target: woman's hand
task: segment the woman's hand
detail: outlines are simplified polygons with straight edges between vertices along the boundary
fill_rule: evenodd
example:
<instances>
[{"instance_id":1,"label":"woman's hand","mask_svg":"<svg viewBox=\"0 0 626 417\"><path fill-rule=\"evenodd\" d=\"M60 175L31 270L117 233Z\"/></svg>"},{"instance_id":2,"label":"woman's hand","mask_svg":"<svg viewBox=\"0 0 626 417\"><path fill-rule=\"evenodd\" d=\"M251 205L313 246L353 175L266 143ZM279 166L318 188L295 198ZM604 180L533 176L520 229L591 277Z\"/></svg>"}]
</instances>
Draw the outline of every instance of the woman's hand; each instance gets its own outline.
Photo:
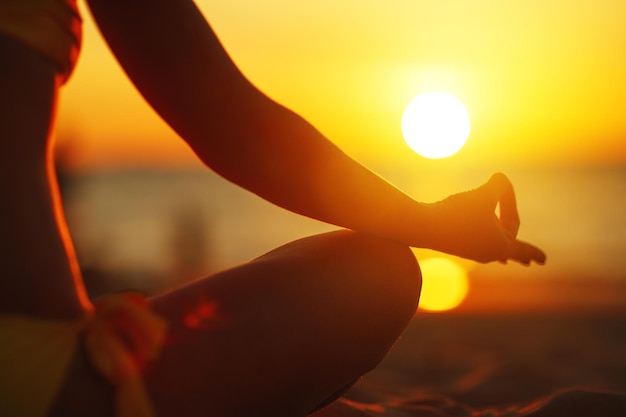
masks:
<instances>
[{"instance_id":1,"label":"woman's hand","mask_svg":"<svg viewBox=\"0 0 626 417\"><path fill-rule=\"evenodd\" d=\"M516 239L520 223L513 186L505 175L499 173L491 176L487 182L478 188L451 196L441 201L426 205L431 212L433 229L431 234L433 241L428 248L484 263L494 261L506 262L508 260L513 260L525 265L535 262L541 264L545 263L546 256L539 248ZM494 210L499 203L499 218Z\"/></svg>"}]
</instances>

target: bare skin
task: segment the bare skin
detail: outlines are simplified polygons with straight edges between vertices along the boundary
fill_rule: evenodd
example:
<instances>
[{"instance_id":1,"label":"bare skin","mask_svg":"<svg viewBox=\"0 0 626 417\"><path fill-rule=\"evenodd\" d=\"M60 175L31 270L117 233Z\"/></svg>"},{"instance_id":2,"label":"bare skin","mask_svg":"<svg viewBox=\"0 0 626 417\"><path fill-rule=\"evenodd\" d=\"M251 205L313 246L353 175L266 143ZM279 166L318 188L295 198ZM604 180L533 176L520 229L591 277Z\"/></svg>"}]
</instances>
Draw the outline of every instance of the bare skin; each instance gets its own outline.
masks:
<instances>
[{"instance_id":1,"label":"bare skin","mask_svg":"<svg viewBox=\"0 0 626 417\"><path fill-rule=\"evenodd\" d=\"M60 206L55 176L53 170L49 137L56 104L58 88L53 64L38 54L11 39L0 35L0 51L2 58L0 69L0 89L2 96L0 103L0 124L4 132L0 144L0 190L4 200L0 207L0 260L5 276L12 278L0 281L0 313L21 313L34 316L62 318L72 318L80 314L87 303L75 256Z\"/></svg>"},{"instance_id":2,"label":"bare skin","mask_svg":"<svg viewBox=\"0 0 626 417\"><path fill-rule=\"evenodd\" d=\"M434 204L418 203L343 153L304 119L267 98L242 76L191 1L148 2L144 0L91 0L90 5L103 32L129 76L152 105L210 168L237 184L286 209L352 230L321 235L294 242L251 262L151 299L152 307L171 322L170 340L161 357L145 371L144 377L159 416L303 416L329 401L382 359L411 318L418 302L421 280L419 268L408 246L431 248L482 262L513 260L524 264L545 262L545 255L536 247L516 239L519 223L513 189L505 175L494 175L485 185ZM0 36L0 56L7 58L0 81L3 94L0 117L7 140L2 140L0 189L8 202L0 206L0 225L3 238L0 258L9 278L1 282L0 311L42 317L77 318L89 305L63 217L50 158L50 136L58 89L54 65L14 40ZM112 416L112 388L94 372L82 350L77 353L50 416ZM190 325L185 317L204 303L213 309L201 326Z\"/></svg>"}]
</instances>

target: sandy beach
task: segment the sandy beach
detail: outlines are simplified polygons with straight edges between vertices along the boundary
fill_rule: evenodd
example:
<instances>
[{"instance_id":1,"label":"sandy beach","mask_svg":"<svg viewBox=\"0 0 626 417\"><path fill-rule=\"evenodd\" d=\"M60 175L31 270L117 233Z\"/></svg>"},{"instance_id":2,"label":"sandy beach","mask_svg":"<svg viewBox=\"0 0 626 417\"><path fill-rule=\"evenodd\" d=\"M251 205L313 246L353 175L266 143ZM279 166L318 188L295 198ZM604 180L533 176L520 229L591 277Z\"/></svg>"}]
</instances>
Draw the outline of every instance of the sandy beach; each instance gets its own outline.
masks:
<instances>
[{"instance_id":1,"label":"sandy beach","mask_svg":"<svg viewBox=\"0 0 626 417\"><path fill-rule=\"evenodd\" d=\"M319 413L319 417L349 416L472 416L626 416L626 315L597 311L588 314L555 312L481 314L441 313L437 314L419 313L383 363L376 369L362 378L346 395L344 399Z\"/></svg>"}]
</instances>

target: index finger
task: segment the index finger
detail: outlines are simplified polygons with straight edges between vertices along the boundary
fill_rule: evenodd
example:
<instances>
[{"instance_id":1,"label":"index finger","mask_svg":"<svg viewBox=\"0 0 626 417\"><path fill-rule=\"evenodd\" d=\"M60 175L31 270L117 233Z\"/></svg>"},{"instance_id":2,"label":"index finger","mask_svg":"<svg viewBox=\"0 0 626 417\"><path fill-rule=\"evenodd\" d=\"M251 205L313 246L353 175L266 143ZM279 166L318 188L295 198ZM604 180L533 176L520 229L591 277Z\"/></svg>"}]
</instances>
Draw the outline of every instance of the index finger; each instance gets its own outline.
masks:
<instances>
[{"instance_id":1,"label":"index finger","mask_svg":"<svg viewBox=\"0 0 626 417\"><path fill-rule=\"evenodd\" d=\"M512 238L516 237L519 229L520 223L519 215L517 209L515 193L513 186L507 176L501 173L496 173L489 178L488 182L493 193L495 200L499 205L499 218L504 229L511 233Z\"/></svg>"},{"instance_id":2,"label":"index finger","mask_svg":"<svg viewBox=\"0 0 626 417\"><path fill-rule=\"evenodd\" d=\"M546 255L542 250L535 246L523 241L514 240L511 244L507 252L507 258L521 263L525 265L529 265L532 262L542 265L546 263Z\"/></svg>"}]
</instances>

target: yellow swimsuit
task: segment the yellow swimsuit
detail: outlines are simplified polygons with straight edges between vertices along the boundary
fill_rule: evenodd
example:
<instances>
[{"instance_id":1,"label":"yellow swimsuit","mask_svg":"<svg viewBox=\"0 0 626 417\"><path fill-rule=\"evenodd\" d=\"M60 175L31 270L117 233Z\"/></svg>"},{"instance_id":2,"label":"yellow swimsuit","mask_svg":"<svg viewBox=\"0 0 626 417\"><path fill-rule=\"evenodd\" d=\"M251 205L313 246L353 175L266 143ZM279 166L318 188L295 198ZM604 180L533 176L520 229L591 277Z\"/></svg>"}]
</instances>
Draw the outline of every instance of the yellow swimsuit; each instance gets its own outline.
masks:
<instances>
[{"instance_id":1,"label":"yellow swimsuit","mask_svg":"<svg viewBox=\"0 0 626 417\"><path fill-rule=\"evenodd\" d=\"M82 21L77 9L76 0L0 0L0 31L14 38L39 52L52 61L58 66L61 81L65 82L71 73L77 60L81 42L81 29Z\"/></svg>"},{"instance_id":2,"label":"yellow swimsuit","mask_svg":"<svg viewBox=\"0 0 626 417\"><path fill-rule=\"evenodd\" d=\"M166 330L166 322L151 312L144 298L134 293L124 293L100 298L94 302L95 308L77 320L71 321L37 319L15 315L0 316L0 416L27 417L43 417L52 404L64 380L67 370L81 338L84 334L87 351L93 364L116 388L116 417L150 417L154 415L140 372L142 365L156 358L164 341Z\"/></svg>"}]
</instances>

